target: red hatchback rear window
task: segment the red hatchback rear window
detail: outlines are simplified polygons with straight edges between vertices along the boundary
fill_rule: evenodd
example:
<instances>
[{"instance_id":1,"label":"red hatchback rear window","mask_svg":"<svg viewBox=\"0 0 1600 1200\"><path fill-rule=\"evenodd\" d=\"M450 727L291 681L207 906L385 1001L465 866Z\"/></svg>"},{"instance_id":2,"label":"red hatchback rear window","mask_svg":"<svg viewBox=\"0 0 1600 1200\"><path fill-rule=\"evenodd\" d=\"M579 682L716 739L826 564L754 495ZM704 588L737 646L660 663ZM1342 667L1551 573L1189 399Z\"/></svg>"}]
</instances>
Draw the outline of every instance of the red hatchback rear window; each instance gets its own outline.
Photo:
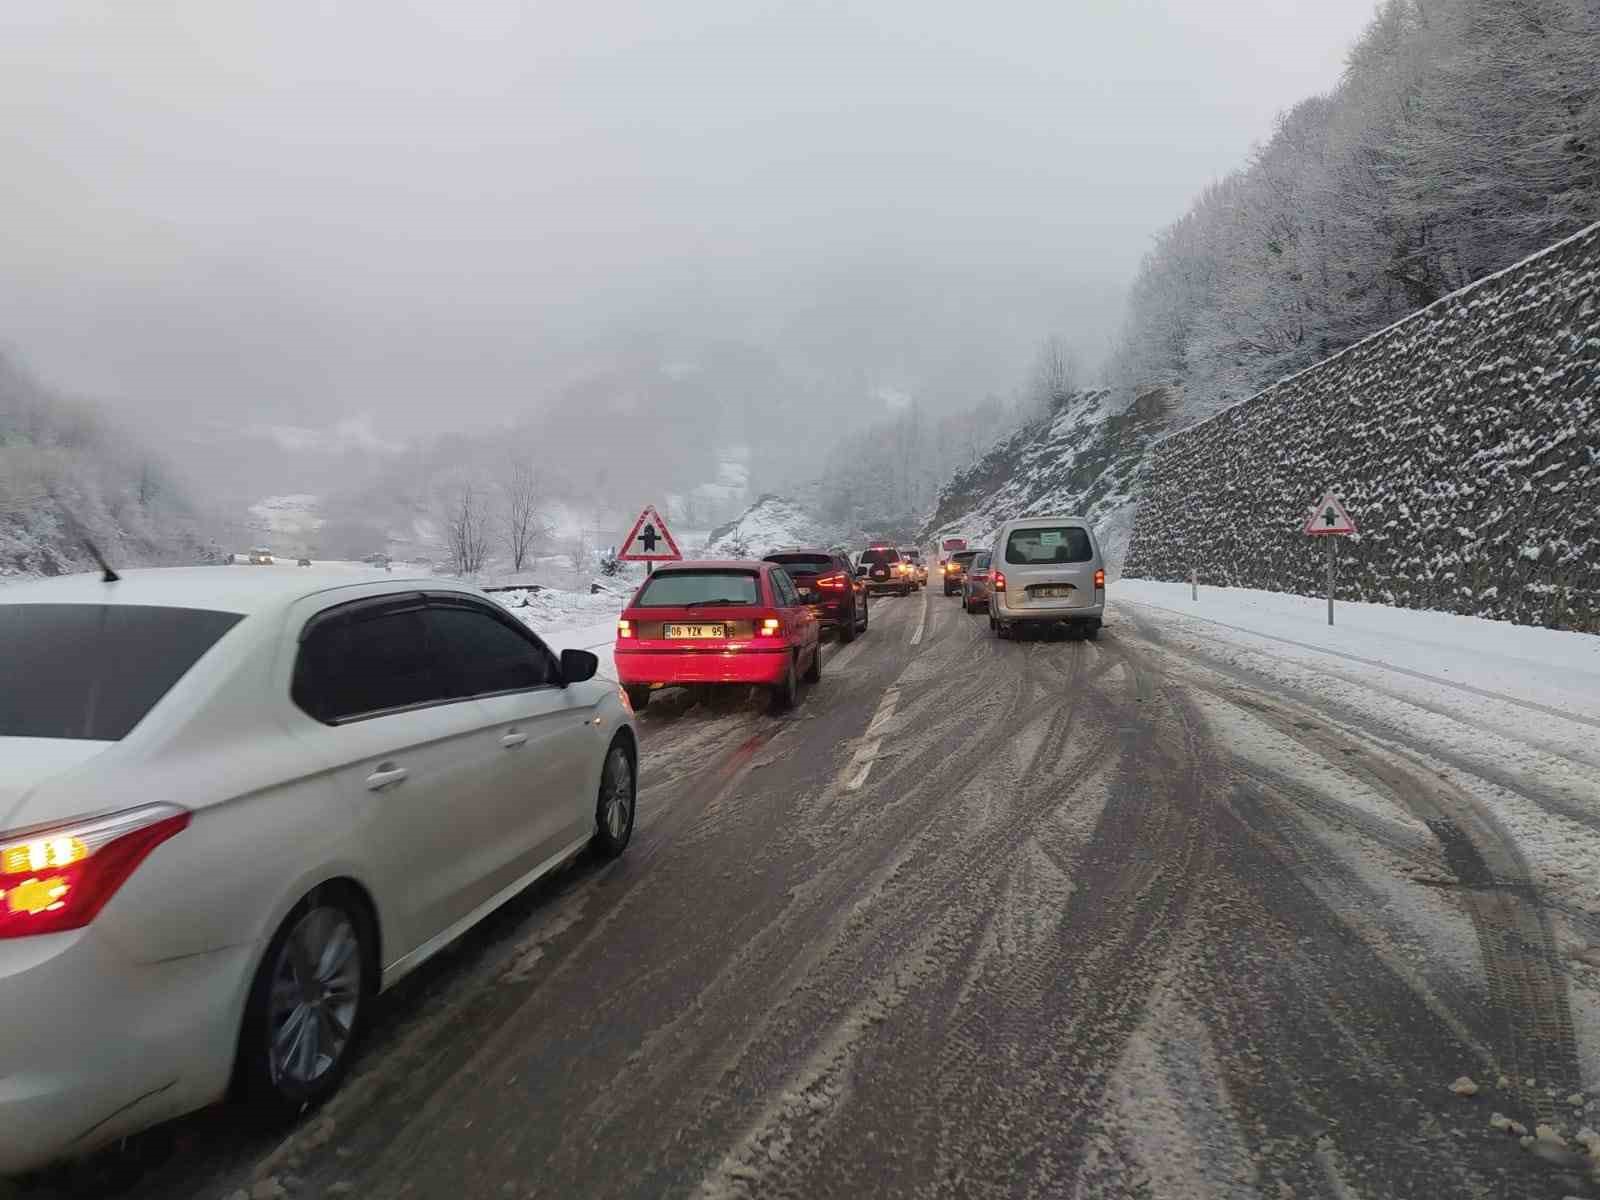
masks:
<instances>
[{"instance_id":1,"label":"red hatchback rear window","mask_svg":"<svg viewBox=\"0 0 1600 1200\"><path fill-rule=\"evenodd\" d=\"M706 570L702 571L658 571L645 584L634 601L634 607L670 607L732 605L757 605L760 601L759 576L753 572Z\"/></svg>"}]
</instances>

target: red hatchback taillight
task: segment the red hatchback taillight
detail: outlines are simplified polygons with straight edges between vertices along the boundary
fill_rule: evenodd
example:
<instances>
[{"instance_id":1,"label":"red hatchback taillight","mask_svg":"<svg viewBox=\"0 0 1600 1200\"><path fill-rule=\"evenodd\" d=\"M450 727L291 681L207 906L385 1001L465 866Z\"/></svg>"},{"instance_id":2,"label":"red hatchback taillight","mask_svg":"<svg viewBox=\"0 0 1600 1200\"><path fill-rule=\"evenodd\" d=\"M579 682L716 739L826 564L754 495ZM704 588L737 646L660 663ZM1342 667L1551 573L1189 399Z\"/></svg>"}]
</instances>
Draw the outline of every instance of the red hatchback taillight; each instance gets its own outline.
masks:
<instances>
[{"instance_id":1,"label":"red hatchback taillight","mask_svg":"<svg viewBox=\"0 0 1600 1200\"><path fill-rule=\"evenodd\" d=\"M619 639L628 639L636 637L631 621L627 619L619 619L617 623L617 635Z\"/></svg>"},{"instance_id":2,"label":"red hatchback taillight","mask_svg":"<svg viewBox=\"0 0 1600 1200\"><path fill-rule=\"evenodd\" d=\"M1003 572L997 569L992 571L991 582L991 588L995 591L1006 591L1006 578Z\"/></svg>"},{"instance_id":3,"label":"red hatchback taillight","mask_svg":"<svg viewBox=\"0 0 1600 1200\"><path fill-rule=\"evenodd\" d=\"M848 585L847 577L842 573L835 573L821 576L815 580L817 588L824 590L843 591Z\"/></svg>"},{"instance_id":4,"label":"red hatchback taillight","mask_svg":"<svg viewBox=\"0 0 1600 1200\"><path fill-rule=\"evenodd\" d=\"M157 846L189 826L192 814L173 805L155 804L111 815L29 832L0 840L0 938L11 938L72 930L88 925L132 873Z\"/></svg>"},{"instance_id":5,"label":"red hatchback taillight","mask_svg":"<svg viewBox=\"0 0 1600 1200\"><path fill-rule=\"evenodd\" d=\"M782 631L780 618L774 616L758 617L755 624L755 637L779 637Z\"/></svg>"}]
</instances>

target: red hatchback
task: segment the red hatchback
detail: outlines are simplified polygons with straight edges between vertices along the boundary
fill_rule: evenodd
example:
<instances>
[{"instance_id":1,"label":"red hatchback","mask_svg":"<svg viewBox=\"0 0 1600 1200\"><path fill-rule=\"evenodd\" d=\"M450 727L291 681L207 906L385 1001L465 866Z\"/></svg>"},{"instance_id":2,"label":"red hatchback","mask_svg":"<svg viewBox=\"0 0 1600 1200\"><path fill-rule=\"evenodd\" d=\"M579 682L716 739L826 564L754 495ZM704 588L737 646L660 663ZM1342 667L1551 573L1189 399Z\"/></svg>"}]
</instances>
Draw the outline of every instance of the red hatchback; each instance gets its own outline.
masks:
<instances>
[{"instance_id":1,"label":"red hatchback","mask_svg":"<svg viewBox=\"0 0 1600 1200\"><path fill-rule=\"evenodd\" d=\"M796 701L800 678L816 683L821 673L819 622L800 597L791 577L777 564L748 561L683 561L660 566L640 587L619 619L614 658L619 677L635 710L644 709L653 690L664 686L757 685L770 689L773 710L789 709Z\"/></svg>"}]
</instances>

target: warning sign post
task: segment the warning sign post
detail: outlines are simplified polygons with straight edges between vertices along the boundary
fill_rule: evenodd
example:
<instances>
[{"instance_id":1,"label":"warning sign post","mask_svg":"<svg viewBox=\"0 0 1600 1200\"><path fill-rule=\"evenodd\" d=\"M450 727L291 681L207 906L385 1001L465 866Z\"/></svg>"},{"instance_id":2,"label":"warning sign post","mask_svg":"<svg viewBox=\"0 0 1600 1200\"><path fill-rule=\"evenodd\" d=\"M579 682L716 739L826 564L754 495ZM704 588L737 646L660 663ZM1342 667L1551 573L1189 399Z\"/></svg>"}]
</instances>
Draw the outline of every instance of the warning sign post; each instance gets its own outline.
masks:
<instances>
[{"instance_id":1,"label":"warning sign post","mask_svg":"<svg viewBox=\"0 0 1600 1200\"><path fill-rule=\"evenodd\" d=\"M646 506L640 514L620 549L617 558L624 561L640 561L650 564L669 561L680 561L683 556L668 528L653 506Z\"/></svg>"},{"instance_id":2,"label":"warning sign post","mask_svg":"<svg viewBox=\"0 0 1600 1200\"><path fill-rule=\"evenodd\" d=\"M1311 511L1303 528L1303 534L1327 538L1327 564L1328 623L1331 627L1334 623L1335 574L1336 566L1335 537L1355 535L1358 531L1354 521L1339 498L1330 489Z\"/></svg>"}]
</instances>

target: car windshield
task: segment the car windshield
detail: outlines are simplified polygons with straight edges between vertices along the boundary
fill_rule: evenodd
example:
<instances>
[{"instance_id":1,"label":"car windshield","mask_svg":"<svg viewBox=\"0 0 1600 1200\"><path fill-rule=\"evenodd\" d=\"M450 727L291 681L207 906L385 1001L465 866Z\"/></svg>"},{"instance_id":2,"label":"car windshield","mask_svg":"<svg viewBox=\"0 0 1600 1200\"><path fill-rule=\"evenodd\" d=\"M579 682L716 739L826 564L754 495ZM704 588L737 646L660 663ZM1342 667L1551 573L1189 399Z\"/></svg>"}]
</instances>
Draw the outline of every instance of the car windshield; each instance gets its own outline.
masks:
<instances>
[{"instance_id":1,"label":"car windshield","mask_svg":"<svg viewBox=\"0 0 1600 1200\"><path fill-rule=\"evenodd\" d=\"M120 741L219 638L241 619L238 613L156 606L80 604L0 604L0 678L8 682L0 690L0 736Z\"/></svg>"},{"instance_id":2,"label":"car windshield","mask_svg":"<svg viewBox=\"0 0 1600 1200\"><path fill-rule=\"evenodd\" d=\"M759 601L759 581L756 573L744 571L687 571L659 571L646 582L633 602L636 607L673 607L725 605L756 605Z\"/></svg>"},{"instance_id":3,"label":"car windshield","mask_svg":"<svg viewBox=\"0 0 1600 1200\"><path fill-rule=\"evenodd\" d=\"M799 553L780 553L767 556L766 561L783 565L791 577L802 575L816 575L826 573L831 569L832 561L831 557L826 555Z\"/></svg>"},{"instance_id":4,"label":"car windshield","mask_svg":"<svg viewBox=\"0 0 1600 1200\"><path fill-rule=\"evenodd\" d=\"M863 564L877 565L895 563L900 561L900 556L894 548L883 548L875 547L863 551L860 560Z\"/></svg>"},{"instance_id":5,"label":"car windshield","mask_svg":"<svg viewBox=\"0 0 1600 1200\"><path fill-rule=\"evenodd\" d=\"M1088 531L1080 526L1053 526L1016 529L1011 532L1006 543L1005 562L1016 565L1077 563L1090 561L1094 555Z\"/></svg>"},{"instance_id":6,"label":"car windshield","mask_svg":"<svg viewBox=\"0 0 1600 1200\"><path fill-rule=\"evenodd\" d=\"M982 570L987 568L990 563L990 554L987 552L982 552L975 556L971 561L971 568L975 570Z\"/></svg>"}]
</instances>

